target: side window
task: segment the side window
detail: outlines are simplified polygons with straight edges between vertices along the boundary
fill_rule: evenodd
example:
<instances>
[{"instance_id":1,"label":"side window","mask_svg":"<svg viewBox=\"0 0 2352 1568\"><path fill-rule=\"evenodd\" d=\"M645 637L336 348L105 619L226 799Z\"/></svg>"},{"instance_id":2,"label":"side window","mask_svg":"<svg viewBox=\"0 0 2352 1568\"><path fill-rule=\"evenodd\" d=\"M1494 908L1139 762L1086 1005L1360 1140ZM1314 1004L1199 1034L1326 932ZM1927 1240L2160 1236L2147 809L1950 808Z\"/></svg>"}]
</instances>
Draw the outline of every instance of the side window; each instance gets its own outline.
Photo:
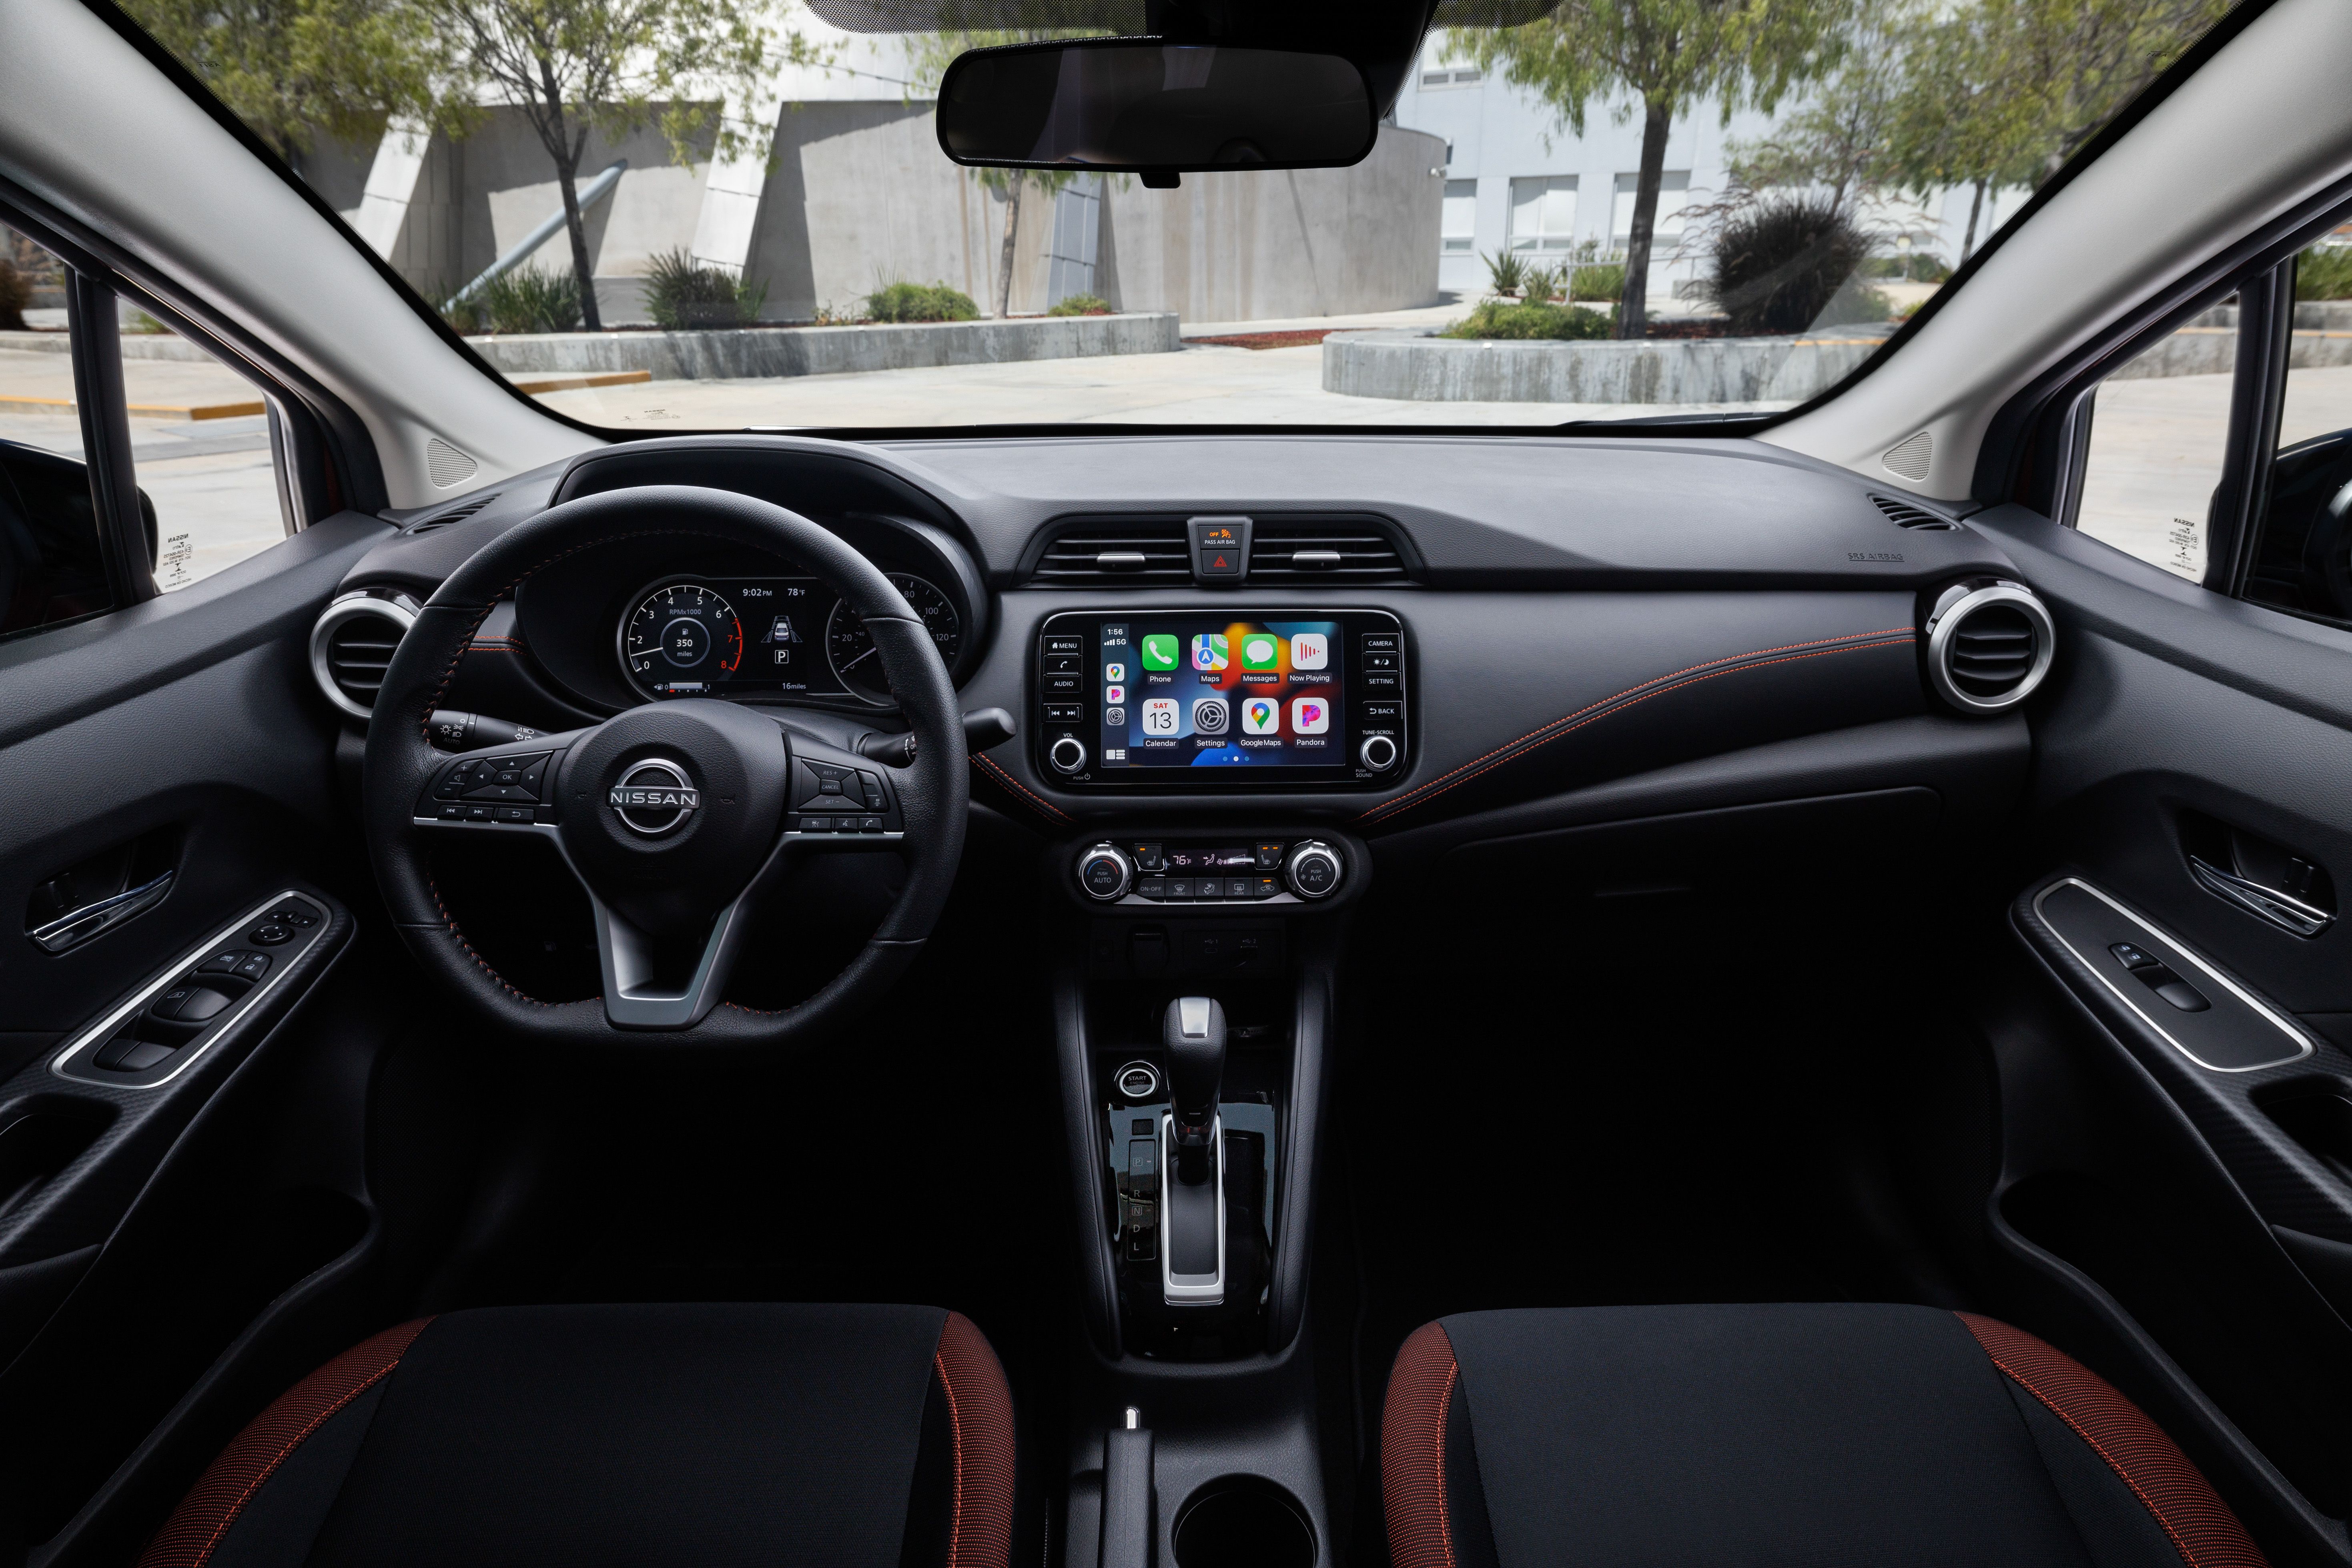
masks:
<instances>
[{"instance_id":1,"label":"side window","mask_svg":"<svg viewBox=\"0 0 2352 1568\"><path fill-rule=\"evenodd\" d=\"M204 349L127 301L76 282L74 268L29 237L0 225L0 489L1 636L16 635L193 584L283 540L294 526L275 458L270 405L263 391ZM110 518L125 532L125 549L112 552ZM119 519L106 499L110 493L127 497ZM107 477L116 470L130 482L111 493ZM72 321L71 298L79 298L83 315Z\"/></svg>"},{"instance_id":2,"label":"side window","mask_svg":"<svg viewBox=\"0 0 2352 1568\"><path fill-rule=\"evenodd\" d=\"M2244 589L2249 599L2333 620L2352 622L2352 233L2341 229L2297 258L2276 448Z\"/></svg>"},{"instance_id":3,"label":"side window","mask_svg":"<svg viewBox=\"0 0 2352 1568\"><path fill-rule=\"evenodd\" d=\"M114 605L89 480L83 467L64 292L67 272L53 255L26 237L0 227L0 637L13 637L107 610Z\"/></svg>"},{"instance_id":4,"label":"side window","mask_svg":"<svg viewBox=\"0 0 2352 1568\"><path fill-rule=\"evenodd\" d=\"M2191 581L2203 581L2208 568L2210 512L2229 449L2239 309L2234 300L2197 317L2130 360L2098 384L2084 414L2090 425L2077 491L2075 523L2082 531Z\"/></svg>"}]
</instances>

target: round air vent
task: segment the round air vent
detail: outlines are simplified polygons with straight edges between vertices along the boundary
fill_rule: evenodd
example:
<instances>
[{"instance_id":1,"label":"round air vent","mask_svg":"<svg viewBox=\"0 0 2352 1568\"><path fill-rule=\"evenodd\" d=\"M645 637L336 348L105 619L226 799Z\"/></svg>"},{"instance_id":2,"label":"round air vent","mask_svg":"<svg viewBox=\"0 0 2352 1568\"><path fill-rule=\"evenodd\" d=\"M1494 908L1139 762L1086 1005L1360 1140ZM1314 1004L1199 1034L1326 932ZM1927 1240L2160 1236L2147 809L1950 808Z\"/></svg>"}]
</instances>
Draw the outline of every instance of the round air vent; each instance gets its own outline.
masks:
<instances>
[{"instance_id":1,"label":"round air vent","mask_svg":"<svg viewBox=\"0 0 2352 1568\"><path fill-rule=\"evenodd\" d=\"M348 715L366 721L394 651L415 617L413 603L404 598L381 598L362 592L338 597L315 622L309 645L314 679L330 701Z\"/></svg>"},{"instance_id":2,"label":"round air vent","mask_svg":"<svg viewBox=\"0 0 2352 1568\"><path fill-rule=\"evenodd\" d=\"M1981 580L1951 585L1938 599L1927 624L1927 667L1930 679L1939 696L1966 713L1997 713L2022 702L2046 677L2054 657L2054 625L2043 603L2024 584L2004 580Z\"/></svg>"}]
</instances>

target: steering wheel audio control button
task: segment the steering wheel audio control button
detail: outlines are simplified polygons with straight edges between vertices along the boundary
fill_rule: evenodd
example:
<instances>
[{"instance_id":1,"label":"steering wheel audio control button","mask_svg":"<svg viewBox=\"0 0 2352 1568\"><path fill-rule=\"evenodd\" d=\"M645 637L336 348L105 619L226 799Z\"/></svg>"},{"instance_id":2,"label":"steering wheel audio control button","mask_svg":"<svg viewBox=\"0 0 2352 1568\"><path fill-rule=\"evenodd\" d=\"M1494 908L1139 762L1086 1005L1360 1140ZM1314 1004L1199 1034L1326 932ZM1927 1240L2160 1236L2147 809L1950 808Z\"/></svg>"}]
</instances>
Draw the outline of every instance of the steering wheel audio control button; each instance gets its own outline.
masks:
<instances>
[{"instance_id":1,"label":"steering wheel audio control button","mask_svg":"<svg viewBox=\"0 0 2352 1568\"><path fill-rule=\"evenodd\" d=\"M1135 868L1128 856L1108 842L1090 847L1080 858L1077 868L1079 883L1088 896L1099 901L1113 901L1125 895L1133 884Z\"/></svg>"},{"instance_id":2,"label":"steering wheel audio control button","mask_svg":"<svg viewBox=\"0 0 2352 1568\"><path fill-rule=\"evenodd\" d=\"M1058 772L1066 775L1075 774L1084 769L1088 759L1088 752L1084 743L1074 737L1065 736L1054 742L1047 753L1048 763Z\"/></svg>"},{"instance_id":3,"label":"steering wheel audio control button","mask_svg":"<svg viewBox=\"0 0 2352 1568\"><path fill-rule=\"evenodd\" d=\"M1320 841L1307 840L1293 847L1286 869L1286 879L1292 891L1300 898L1312 900L1328 897L1339 888L1345 873L1344 863L1335 850Z\"/></svg>"}]
</instances>

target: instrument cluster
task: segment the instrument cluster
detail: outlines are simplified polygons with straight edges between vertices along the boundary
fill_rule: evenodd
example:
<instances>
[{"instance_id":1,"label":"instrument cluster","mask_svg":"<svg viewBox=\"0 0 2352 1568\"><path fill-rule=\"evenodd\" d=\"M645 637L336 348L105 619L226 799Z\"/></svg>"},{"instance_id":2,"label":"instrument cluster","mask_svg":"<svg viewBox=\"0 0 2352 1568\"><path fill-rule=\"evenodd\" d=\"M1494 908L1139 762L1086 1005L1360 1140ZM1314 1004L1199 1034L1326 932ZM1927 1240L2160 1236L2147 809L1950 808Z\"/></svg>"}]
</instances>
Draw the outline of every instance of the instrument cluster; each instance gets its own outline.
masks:
<instances>
[{"instance_id":1,"label":"instrument cluster","mask_svg":"<svg viewBox=\"0 0 2352 1568\"><path fill-rule=\"evenodd\" d=\"M664 580L639 593L617 630L617 650L623 671L640 696L656 700L689 696L848 697L880 707L893 700L870 635L856 613L830 588L812 576L719 577L694 576ZM924 621L946 666L956 668L963 648L964 624L953 600L932 582L908 572L886 574Z\"/></svg>"}]
</instances>

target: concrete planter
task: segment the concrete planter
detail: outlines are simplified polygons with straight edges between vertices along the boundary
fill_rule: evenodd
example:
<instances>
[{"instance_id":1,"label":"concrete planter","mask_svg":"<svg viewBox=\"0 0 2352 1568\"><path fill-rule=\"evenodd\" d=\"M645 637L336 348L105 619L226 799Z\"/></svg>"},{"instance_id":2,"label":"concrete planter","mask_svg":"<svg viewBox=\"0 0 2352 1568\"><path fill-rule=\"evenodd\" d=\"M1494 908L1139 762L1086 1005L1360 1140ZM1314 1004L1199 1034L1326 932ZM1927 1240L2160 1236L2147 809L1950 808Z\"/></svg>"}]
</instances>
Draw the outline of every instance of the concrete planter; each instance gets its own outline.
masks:
<instances>
[{"instance_id":1,"label":"concrete planter","mask_svg":"<svg viewBox=\"0 0 2352 1568\"><path fill-rule=\"evenodd\" d=\"M123 359L190 363L212 363L212 356L192 342L173 334L125 332L121 339ZM70 335L63 331L0 331L0 351L68 353Z\"/></svg>"},{"instance_id":2,"label":"concrete planter","mask_svg":"<svg viewBox=\"0 0 2352 1568\"><path fill-rule=\"evenodd\" d=\"M1838 383L1879 347L1883 336L1579 342L1454 340L1402 331L1334 333L1323 342L1323 388L1328 392L1399 400L1597 404L1707 404L1802 401Z\"/></svg>"},{"instance_id":3,"label":"concrete planter","mask_svg":"<svg viewBox=\"0 0 2352 1568\"><path fill-rule=\"evenodd\" d=\"M654 381L769 378L1109 355L1175 352L1180 346L1179 316L1169 312L893 325L484 336L467 340L492 365L507 374L647 372Z\"/></svg>"}]
</instances>

